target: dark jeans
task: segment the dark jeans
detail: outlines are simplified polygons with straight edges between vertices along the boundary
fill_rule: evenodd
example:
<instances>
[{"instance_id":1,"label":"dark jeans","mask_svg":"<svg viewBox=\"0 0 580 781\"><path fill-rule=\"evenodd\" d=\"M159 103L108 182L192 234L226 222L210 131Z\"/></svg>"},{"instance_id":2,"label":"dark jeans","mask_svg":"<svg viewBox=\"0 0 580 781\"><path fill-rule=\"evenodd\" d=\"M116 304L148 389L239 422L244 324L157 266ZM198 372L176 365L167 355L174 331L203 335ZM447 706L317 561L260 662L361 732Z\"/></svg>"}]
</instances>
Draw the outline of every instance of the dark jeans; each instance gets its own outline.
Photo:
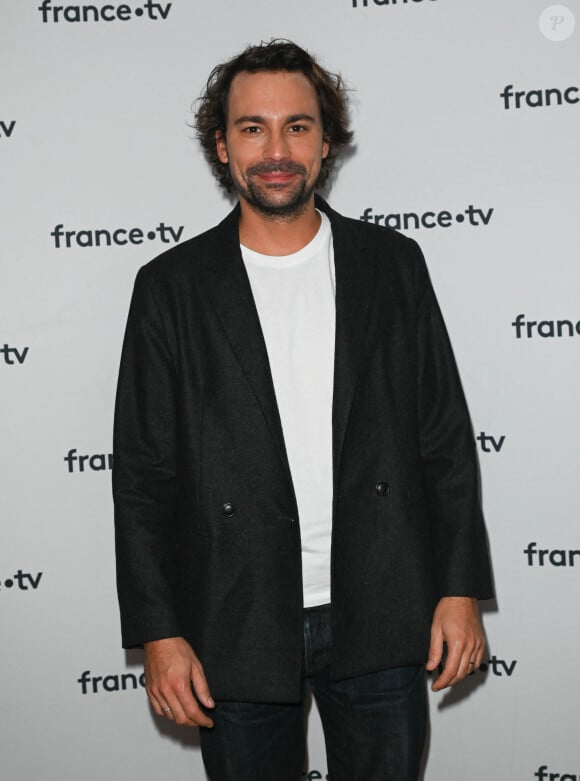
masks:
<instances>
[{"instance_id":1,"label":"dark jeans","mask_svg":"<svg viewBox=\"0 0 580 781\"><path fill-rule=\"evenodd\" d=\"M417 781L425 734L426 706L425 671L419 666L396 668L336 682L330 679L330 605L305 610L304 633L304 683L302 704L262 704L218 702L212 714L214 729L200 729L202 755L210 781L300 781L304 758L304 699L309 686L317 703L325 738L329 781Z\"/></svg>"}]
</instances>

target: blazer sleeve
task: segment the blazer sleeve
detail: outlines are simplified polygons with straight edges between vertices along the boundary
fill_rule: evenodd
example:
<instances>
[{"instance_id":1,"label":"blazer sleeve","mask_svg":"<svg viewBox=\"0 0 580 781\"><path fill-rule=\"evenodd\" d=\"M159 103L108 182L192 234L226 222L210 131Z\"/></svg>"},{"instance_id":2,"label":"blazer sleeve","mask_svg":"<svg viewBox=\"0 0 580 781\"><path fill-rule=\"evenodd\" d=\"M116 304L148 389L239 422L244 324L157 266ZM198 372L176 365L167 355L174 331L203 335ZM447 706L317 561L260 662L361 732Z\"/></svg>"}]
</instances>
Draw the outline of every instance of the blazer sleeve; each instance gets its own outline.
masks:
<instances>
[{"instance_id":1,"label":"blazer sleeve","mask_svg":"<svg viewBox=\"0 0 580 781\"><path fill-rule=\"evenodd\" d=\"M474 438L466 402L446 328L428 274L423 255L417 246L416 279L417 303L418 407L419 437L425 487L432 521L432 537L440 596L470 596L486 599L494 596L487 540L479 497L479 475Z\"/></svg>"},{"instance_id":2,"label":"blazer sleeve","mask_svg":"<svg viewBox=\"0 0 580 781\"><path fill-rule=\"evenodd\" d=\"M140 646L146 641L181 635L175 601L176 503L177 492L176 366L163 325L162 313L153 293L146 266L136 276L122 351L115 408L113 452L113 487L117 573L117 586L121 616L123 647Z\"/></svg>"}]
</instances>

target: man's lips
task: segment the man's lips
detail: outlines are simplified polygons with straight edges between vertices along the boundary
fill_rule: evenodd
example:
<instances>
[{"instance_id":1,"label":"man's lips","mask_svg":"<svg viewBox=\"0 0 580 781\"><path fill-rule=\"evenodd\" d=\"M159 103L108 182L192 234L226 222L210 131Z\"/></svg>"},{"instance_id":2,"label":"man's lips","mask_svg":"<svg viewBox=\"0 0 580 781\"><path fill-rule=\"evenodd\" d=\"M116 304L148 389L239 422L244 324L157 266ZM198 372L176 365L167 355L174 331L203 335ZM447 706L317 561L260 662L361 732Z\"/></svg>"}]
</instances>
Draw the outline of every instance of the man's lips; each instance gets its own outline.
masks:
<instances>
[{"instance_id":1,"label":"man's lips","mask_svg":"<svg viewBox=\"0 0 580 781\"><path fill-rule=\"evenodd\" d=\"M271 173L263 173L259 174L260 178L267 183L284 183L289 181L293 178L295 174L294 173L276 172Z\"/></svg>"},{"instance_id":2,"label":"man's lips","mask_svg":"<svg viewBox=\"0 0 580 781\"><path fill-rule=\"evenodd\" d=\"M295 176L301 176L306 177L307 173L306 168L300 164L290 161L277 163L270 162L268 163L262 163L249 167L245 173L248 178L256 177L265 184L282 185L291 182Z\"/></svg>"}]
</instances>

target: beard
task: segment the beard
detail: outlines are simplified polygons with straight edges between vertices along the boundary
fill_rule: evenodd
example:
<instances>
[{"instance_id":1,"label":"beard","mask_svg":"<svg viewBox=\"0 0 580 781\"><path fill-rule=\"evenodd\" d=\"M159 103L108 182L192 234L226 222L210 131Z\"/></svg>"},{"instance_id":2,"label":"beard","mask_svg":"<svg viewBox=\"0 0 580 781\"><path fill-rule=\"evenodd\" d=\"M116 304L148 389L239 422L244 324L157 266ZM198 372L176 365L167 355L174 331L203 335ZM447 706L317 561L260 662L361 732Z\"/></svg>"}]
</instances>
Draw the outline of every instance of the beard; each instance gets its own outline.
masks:
<instances>
[{"instance_id":1,"label":"beard","mask_svg":"<svg viewBox=\"0 0 580 781\"><path fill-rule=\"evenodd\" d=\"M307 181L307 170L303 165L290 161L260 163L245 169L242 180L237 179L232 175L233 183L239 195L258 212L270 219L292 219L302 214L314 191L316 182L309 185ZM258 177L263 174L273 173L293 174L298 177L294 183L260 183ZM282 190L285 196L279 195Z\"/></svg>"}]
</instances>

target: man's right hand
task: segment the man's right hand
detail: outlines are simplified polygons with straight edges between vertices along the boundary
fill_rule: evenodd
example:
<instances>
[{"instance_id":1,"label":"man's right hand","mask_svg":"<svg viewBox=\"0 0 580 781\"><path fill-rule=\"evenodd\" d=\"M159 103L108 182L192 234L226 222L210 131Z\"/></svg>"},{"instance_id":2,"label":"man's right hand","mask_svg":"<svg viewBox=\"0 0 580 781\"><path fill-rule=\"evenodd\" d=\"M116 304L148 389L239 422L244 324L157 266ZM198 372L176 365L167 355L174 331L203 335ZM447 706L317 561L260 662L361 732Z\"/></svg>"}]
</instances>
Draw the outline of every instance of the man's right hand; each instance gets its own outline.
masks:
<instances>
[{"instance_id":1,"label":"man's right hand","mask_svg":"<svg viewBox=\"0 0 580 781\"><path fill-rule=\"evenodd\" d=\"M180 725L210 727L214 726L212 720L202 711L197 700L208 708L213 708L215 704L211 696L205 675L200 661L187 641L181 637L172 637L145 643L145 681L146 689L151 705L158 715L165 716Z\"/></svg>"}]
</instances>

